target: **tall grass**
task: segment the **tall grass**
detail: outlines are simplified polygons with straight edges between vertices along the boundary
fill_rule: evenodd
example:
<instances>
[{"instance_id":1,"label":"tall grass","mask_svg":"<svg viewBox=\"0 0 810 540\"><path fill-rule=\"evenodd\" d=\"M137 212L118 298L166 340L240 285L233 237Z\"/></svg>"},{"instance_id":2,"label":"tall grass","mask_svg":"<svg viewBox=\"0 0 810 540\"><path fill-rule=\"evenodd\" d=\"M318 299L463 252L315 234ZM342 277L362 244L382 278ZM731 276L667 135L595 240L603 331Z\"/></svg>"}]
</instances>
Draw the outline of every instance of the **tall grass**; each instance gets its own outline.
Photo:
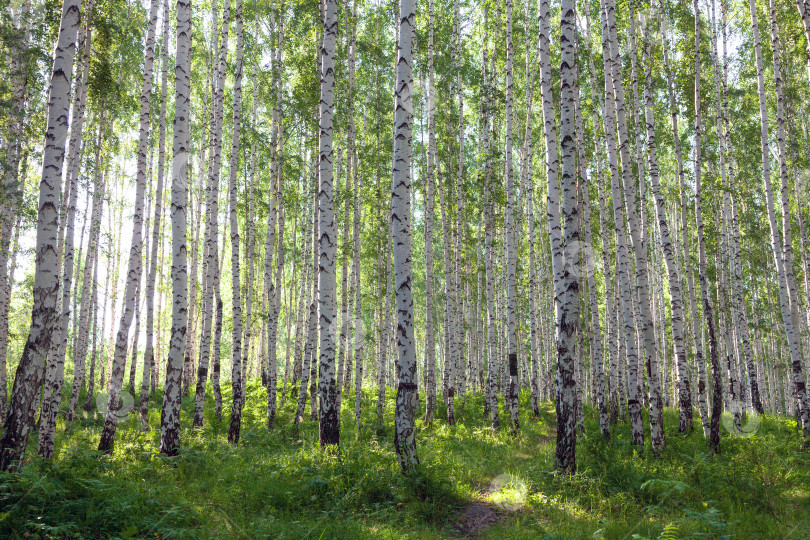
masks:
<instances>
[{"instance_id":1,"label":"tall grass","mask_svg":"<svg viewBox=\"0 0 810 540\"><path fill-rule=\"evenodd\" d=\"M521 396L521 434L513 439L506 428L494 434L484 416L481 396L468 396L455 428L446 426L442 409L432 427L417 421L417 441L421 467L417 476L402 477L393 449L393 394L388 396L383 426L378 431L372 391L365 395L361 427L354 424L353 397L344 398L340 450L323 453L318 446L317 426L307 416L299 431L292 427L293 404L279 411L274 431L264 428L265 391L257 382L250 381L241 442L234 448L226 442L227 420L215 421L210 403L204 429L191 430L193 399L183 403L180 456L171 459L157 454L160 395L153 397L150 413L151 432L142 434L135 416L120 423L114 453L106 457L95 452L103 419L93 412L79 419L69 432L59 427L56 458L48 462L35 457L35 431L23 469L18 474L0 474L0 537L103 538L445 538L459 535L464 508L474 501L498 501L489 489L494 478L507 473L526 489L513 512L493 506L501 521L478 532L483 538L807 538L810 532L810 456L800 451L800 439L792 420L764 416L758 433L750 438L724 437L720 456L709 454L697 423L691 436L677 434L677 411L666 411L667 449L661 458L631 444L628 426L614 426L611 443L602 441L592 410L586 408L586 433L577 440L578 473L569 479L554 472L554 413L552 404L544 404L539 420L530 417L527 395ZM223 387L225 404L230 401L229 389Z\"/></svg>"}]
</instances>

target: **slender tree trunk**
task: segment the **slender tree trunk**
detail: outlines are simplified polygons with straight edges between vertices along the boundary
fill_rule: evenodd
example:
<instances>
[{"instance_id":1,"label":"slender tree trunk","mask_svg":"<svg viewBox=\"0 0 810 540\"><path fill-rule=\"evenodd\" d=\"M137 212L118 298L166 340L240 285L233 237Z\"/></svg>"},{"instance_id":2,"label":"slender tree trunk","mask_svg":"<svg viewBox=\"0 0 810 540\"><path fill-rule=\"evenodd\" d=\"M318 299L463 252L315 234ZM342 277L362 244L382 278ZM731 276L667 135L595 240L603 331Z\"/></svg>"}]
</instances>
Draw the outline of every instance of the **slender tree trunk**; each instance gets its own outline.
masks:
<instances>
[{"instance_id":1,"label":"slender tree trunk","mask_svg":"<svg viewBox=\"0 0 810 540\"><path fill-rule=\"evenodd\" d=\"M230 0L225 0L223 10L220 51L218 56L212 105L211 140L211 149L209 158L206 209L207 218L206 229L207 234L205 252L205 278L203 302L203 319L196 391L195 392L195 412L193 422L195 428L201 427L204 420L203 415L211 347L211 335L215 302L214 296L215 284L219 281L218 250L218 199L222 137L222 120L223 116L225 71L228 47L228 30L230 15ZM212 46L216 47L216 39Z\"/></svg>"},{"instance_id":2,"label":"slender tree trunk","mask_svg":"<svg viewBox=\"0 0 810 540\"><path fill-rule=\"evenodd\" d=\"M357 153L353 149L354 195L353 250L353 258L355 287L354 318L355 322L354 353L355 375L355 416L358 432L361 426L362 385L363 381L363 346L366 338L362 315L361 266L360 252L361 244L361 236L360 231L362 215L362 194L360 190L359 175L357 169Z\"/></svg>"},{"instance_id":3,"label":"slender tree trunk","mask_svg":"<svg viewBox=\"0 0 810 540\"><path fill-rule=\"evenodd\" d=\"M655 204L655 216L667 271L670 296L672 330L675 359L675 369L678 380L679 410L679 432L693 432L691 392L684 334L685 309L680 283L681 272L678 259L672 245L668 220L666 214L666 208L660 185L654 117L650 42L645 38L644 49L644 90L645 118L647 141L647 154L652 192ZM647 35L647 29L642 27L642 35Z\"/></svg>"},{"instance_id":4,"label":"slender tree trunk","mask_svg":"<svg viewBox=\"0 0 810 540\"><path fill-rule=\"evenodd\" d=\"M530 337L529 341L531 366L530 379L531 404L533 417L539 417L538 361L540 361L539 348L540 339L538 326L537 301L538 291L536 269L536 248L535 219L533 205L534 192L532 142L532 110L534 77L533 66L533 49L536 56L536 45L532 48L532 41L538 37L530 31L530 15L531 0L526 0L524 32L526 36L525 50L526 76L525 92L526 106L526 114L523 153L521 171L521 186L526 202L526 212L529 264L528 272L529 312Z\"/></svg>"},{"instance_id":5,"label":"slender tree trunk","mask_svg":"<svg viewBox=\"0 0 810 540\"><path fill-rule=\"evenodd\" d=\"M444 389L447 405L447 419L449 425L455 425L455 412L454 408L455 396L454 373L455 347L454 336L454 324L453 319L456 314L453 305L453 288L451 284L452 277L451 248L451 234L448 216L449 211L447 199L440 179L439 182L439 189L444 245L445 302L445 345L446 351L443 377Z\"/></svg>"},{"instance_id":6,"label":"slender tree trunk","mask_svg":"<svg viewBox=\"0 0 810 540\"><path fill-rule=\"evenodd\" d=\"M187 295L188 276L186 268L187 257L186 236L187 189L189 172L190 144L189 122L190 104L191 1L178 0L176 12L175 100L175 116L173 134L173 158L171 195L172 243L172 324L162 406L160 452L171 456L177 454L180 446L179 431L179 417L182 392L181 384L188 323L188 299Z\"/></svg>"},{"instance_id":7,"label":"slender tree trunk","mask_svg":"<svg viewBox=\"0 0 810 540\"><path fill-rule=\"evenodd\" d=\"M506 394L506 404L510 413L511 431L514 436L519 430L518 397L518 368L516 318L517 301L516 296L516 271L517 249L515 243L514 209L515 201L512 155L513 93L513 76L512 69L513 57L512 34L512 0L506 0L506 136L505 153L506 203L505 228L507 295L507 347L509 378Z\"/></svg>"},{"instance_id":8,"label":"slender tree trunk","mask_svg":"<svg viewBox=\"0 0 810 540\"><path fill-rule=\"evenodd\" d=\"M425 365L424 380L426 396L425 425L432 424L436 402L436 368L433 302L433 255L434 180L436 151L435 128L435 108L434 85L435 74L434 65L434 0L429 0L428 45L428 85L427 89L428 143L427 158L425 180L426 200L424 233L425 237L425 296L426 300L425 323Z\"/></svg>"},{"instance_id":9,"label":"slender tree trunk","mask_svg":"<svg viewBox=\"0 0 810 540\"><path fill-rule=\"evenodd\" d=\"M610 440L609 418L607 404L607 393L602 354L602 331L599 317L598 298L594 273L592 266L591 253L580 253L581 261L580 277L584 271L587 277L588 295L588 302L590 310L591 326L590 333L590 346L591 350L590 361L595 370L595 382L597 397L596 401L601 432L606 440ZM588 174L588 165L585 159L583 127L580 105L582 99L580 90L577 84L574 106L576 117L576 149L579 159L578 163L579 177L582 183L581 192L581 204L583 223L583 246L592 247L590 207L590 192Z\"/></svg>"},{"instance_id":10,"label":"slender tree trunk","mask_svg":"<svg viewBox=\"0 0 810 540\"><path fill-rule=\"evenodd\" d=\"M776 219L773 191L770 172L768 139L768 122L762 54L757 18L756 7L753 0L749 0L749 4L756 57L761 129L762 171L765 186L767 210L771 236L771 247L777 271L781 315L790 356L790 364L795 396L798 407L797 413L805 441L810 440L810 408L808 404L799 341L795 327L790 302L796 296L791 291L790 281L780 233ZM789 234L789 216L788 227L784 232L785 236Z\"/></svg>"},{"instance_id":11,"label":"slender tree trunk","mask_svg":"<svg viewBox=\"0 0 810 540\"><path fill-rule=\"evenodd\" d=\"M613 68L614 56L610 49L618 44L610 36L608 11L616 9L606 1L602 5L602 36L603 59L606 76L605 85L605 103L604 120L611 177L611 187L616 235L616 292L619 299L619 324L624 323L624 356L620 351L619 358L627 358L627 407L630 419L633 444L642 445L644 441L643 424L638 382L638 350L634 323L633 300L629 270L631 263L628 250L625 226L625 220L618 166L618 154L616 144L617 121L613 78L616 73ZM625 127L625 163L629 161L629 152L626 147L626 125Z\"/></svg>"},{"instance_id":12,"label":"slender tree trunk","mask_svg":"<svg viewBox=\"0 0 810 540\"><path fill-rule=\"evenodd\" d=\"M486 400L485 410L489 410L492 429L496 432L500 426L498 414L497 391L497 371L495 325L496 314L495 309L494 288L494 257L492 244L493 240L493 206L491 189L492 163L490 134L491 98L492 90L490 76L487 72L488 58L488 36L485 34L484 41L482 64L486 113L485 111L482 131L483 145L485 236L485 256L487 320L487 362L488 366Z\"/></svg>"},{"instance_id":13,"label":"slender tree trunk","mask_svg":"<svg viewBox=\"0 0 810 540\"><path fill-rule=\"evenodd\" d=\"M722 382L718 355L718 351L710 293L710 289L706 272L706 252L703 232L702 209L701 175L702 171L701 150L702 121L701 116L700 69L700 16L698 0L694 0L693 4L695 20L695 47L694 51L695 73L695 137L694 160L695 195L695 214L699 256L698 265L704 316L705 316L709 335L710 358L712 373L712 406L709 436L709 447L715 453L720 453L719 424L722 411Z\"/></svg>"},{"instance_id":14,"label":"slender tree trunk","mask_svg":"<svg viewBox=\"0 0 810 540\"><path fill-rule=\"evenodd\" d=\"M271 142L272 160L270 174L269 207L270 211L265 241L265 252L263 274L263 302L265 306L267 315L264 328L265 344L262 356L262 382L266 385L267 397L267 422L268 428L272 427L277 408L277 387L276 338L277 318L274 322L274 311L280 291L275 288L273 280L273 252L276 242L276 225L279 220L281 203L281 188L278 184L280 155L278 151L278 143L281 132L280 121L280 107L273 109ZM274 63L278 62L274 46L271 51ZM279 31L279 41L281 38L281 25Z\"/></svg>"},{"instance_id":15,"label":"slender tree trunk","mask_svg":"<svg viewBox=\"0 0 810 540\"><path fill-rule=\"evenodd\" d=\"M146 341L145 345L139 410L141 419L142 430L148 430L148 408L151 377L154 361L154 306L155 286L158 264L158 249L160 241L162 210L165 151L165 122L167 82L168 74L168 0L164 0L164 27L162 47L162 57L163 67L161 75L161 117L159 138L158 176L155 197L151 253L149 257L149 265L146 289Z\"/></svg>"},{"instance_id":16,"label":"slender tree trunk","mask_svg":"<svg viewBox=\"0 0 810 540\"><path fill-rule=\"evenodd\" d=\"M453 60L456 76L455 91L458 103L458 136L457 172L455 185L456 203L454 246L453 298L454 302L452 309L455 313L454 322L455 345L454 366L453 372L454 378L454 389L461 397L461 411L463 411L466 380L465 359L465 320L464 299L462 293L462 263L463 255L461 247L463 241L464 231L461 225L464 221L464 187L465 140L464 95L460 53L461 49L461 25L460 4L459 0L454 0L454 19Z\"/></svg>"},{"instance_id":17,"label":"slender tree trunk","mask_svg":"<svg viewBox=\"0 0 810 540\"><path fill-rule=\"evenodd\" d=\"M663 405L661 393L659 370L656 354L655 331L650 306L650 293L647 256L643 233L643 213L640 221L636 199L638 195L632 176L632 172L623 85L621 79L621 66L615 17L615 0L607 0L606 7L611 56L611 75L616 108L619 139L619 151L622 168L622 178L624 201L627 213L628 232L630 237L635 261L635 272L636 294L634 300L638 301L641 335L643 339L644 363L648 373L650 396L650 420L651 438L654 454L660 454L663 450L664 444L663 421ZM643 383L643 377L639 377L639 381ZM630 23L634 25L634 16Z\"/></svg>"},{"instance_id":18,"label":"slender tree trunk","mask_svg":"<svg viewBox=\"0 0 810 540\"><path fill-rule=\"evenodd\" d=\"M232 372L231 376L232 394L232 407L228 437L228 441L234 444L238 443L241 425L241 415L244 402L244 389L242 385L243 356L242 351L242 314L240 260L240 240L239 235L237 178L239 163L241 116L241 104L243 63L243 21L241 0L236 0L236 69L234 79L232 142L229 169L229 219L231 243L232 303L232 337L231 356ZM253 286L250 280L247 284L248 290ZM252 268L252 259L248 259L247 263ZM245 341L244 348L248 347L250 341Z\"/></svg>"},{"instance_id":19,"label":"slender tree trunk","mask_svg":"<svg viewBox=\"0 0 810 540\"><path fill-rule=\"evenodd\" d=\"M318 215L318 198L314 198L312 214L312 236L311 240L312 252L312 259L311 266L313 279L309 285L311 292L311 298L307 323L307 333L301 377L301 382L296 413L294 423L298 426L303 417L314 358L317 335L317 314L318 292L317 282L314 277L318 267L319 251L315 249L319 226ZM315 188L315 181L312 186Z\"/></svg>"},{"instance_id":20,"label":"slender tree trunk","mask_svg":"<svg viewBox=\"0 0 810 540\"><path fill-rule=\"evenodd\" d=\"M94 296L96 287L94 281L94 275L99 255L99 240L105 188L103 184L102 169L100 158L104 128L104 122L99 122L95 156L95 165L96 169L92 211L90 219L91 224L87 252L85 259L82 280L82 298L78 318L76 345L73 352L74 368L74 376L71 391L71 397L66 418L68 426L72 423L82 388L84 384L85 363L91 319L91 309L95 310Z\"/></svg>"}]
</instances>

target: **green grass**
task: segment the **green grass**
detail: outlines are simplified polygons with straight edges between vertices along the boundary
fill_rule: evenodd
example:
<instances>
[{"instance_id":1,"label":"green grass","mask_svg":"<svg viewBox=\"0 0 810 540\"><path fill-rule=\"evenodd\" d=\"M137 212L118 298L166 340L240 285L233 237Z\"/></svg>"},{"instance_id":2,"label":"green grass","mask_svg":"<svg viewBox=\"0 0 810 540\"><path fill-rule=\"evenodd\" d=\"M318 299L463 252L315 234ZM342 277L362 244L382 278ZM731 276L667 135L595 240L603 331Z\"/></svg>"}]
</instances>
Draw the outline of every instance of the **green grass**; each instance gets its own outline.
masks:
<instances>
[{"instance_id":1,"label":"green grass","mask_svg":"<svg viewBox=\"0 0 810 540\"><path fill-rule=\"evenodd\" d=\"M95 452L103 421L98 414L80 418L69 433L60 424L56 459L47 462L35 457L36 432L32 433L25 467L17 474L0 474L0 537L299 538L442 538L462 536L458 525L465 508L473 501L525 500L517 511L499 511L500 521L478 532L485 538L803 538L810 536L810 453L800 451L800 438L791 420L766 416L754 438L733 438L723 431L721 456L709 455L697 421L694 435L677 435L677 411L666 411L667 447L662 458L632 446L627 425L614 426L612 442L603 443L591 409L586 410L586 433L577 439L578 474L571 478L556 476L554 468L554 409L545 403L539 419L530 418L527 395L522 396L522 434L512 439L506 426L494 435L482 413L482 397L469 397L454 429L444 425L444 409L430 428L417 421L417 441L422 470L413 479L401 476L393 447L393 393L388 396L384 426L376 431L375 406L370 390L364 401L364 424L359 431L353 421L353 395L344 396L340 452L322 452L318 447L317 426L307 415L298 434L292 427L293 404L288 400L271 433L264 426L265 392L257 382L250 382L240 444L234 448L226 442L227 420L216 422L210 402L204 429L191 430L192 399L183 402L181 456L166 459L157 453L160 396L153 397L150 433L142 433L134 416L119 425L114 453L106 457ZM492 480L505 473L515 480L501 493L489 493ZM225 415L229 414L229 388L224 388Z\"/></svg>"}]
</instances>

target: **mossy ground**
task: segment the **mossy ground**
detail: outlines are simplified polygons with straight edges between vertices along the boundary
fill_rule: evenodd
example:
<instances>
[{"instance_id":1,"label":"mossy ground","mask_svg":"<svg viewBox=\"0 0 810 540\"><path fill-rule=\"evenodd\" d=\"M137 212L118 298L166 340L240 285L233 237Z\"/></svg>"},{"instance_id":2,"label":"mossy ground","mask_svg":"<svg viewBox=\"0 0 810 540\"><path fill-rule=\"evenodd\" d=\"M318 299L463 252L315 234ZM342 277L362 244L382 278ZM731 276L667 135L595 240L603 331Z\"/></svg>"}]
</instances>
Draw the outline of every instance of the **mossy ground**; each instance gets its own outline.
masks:
<instances>
[{"instance_id":1,"label":"mossy ground","mask_svg":"<svg viewBox=\"0 0 810 540\"><path fill-rule=\"evenodd\" d=\"M677 411L666 410L667 449L661 458L631 445L628 425L614 425L611 443L603 442L591 410L586 409L586 433L577 439L578 474L570 478L559 477L554 470L554 405L544 404L539 419L531 418L527 394L521 397L521 433L511 438L507 425L494 434L482 412L482 397L469 395L455 427L445 425L443 408L430 428L417 421L417 441L422 470L411 479L401 475L393 448L393 394L388 396L383 427L376 430L376 406L370 390L365 397L363 424L358 431L353 418L354 395L344 396L340 452L323 452L318 448L317 423L306 417L298 433L293 427L293 404L288 400L270 433L265 426L265 391L257 382L250 382L240 444L234 448L226 442L227 418L218 423L209 402L204 429L193 431L190 426L193 399L183 401L181 455L167 459L157 453L160 396L153 396L150 413L151 432L142 434L135 416L119 424L114 452L106 457L95 452L103 419L94 413L78 420L68 433L59 425L56 458L47 462L35 457L36 432L32 433L25 466L18 474L0 474L0 537L38 538L106 537L193 538L449 538L473 534L487 538L810 538L810 452L801 450L794 420L765 416L753 438L732 437L724 431L720 456L708 454L697 420L695 434L677 434ZM498 520L472 531L464 523L466 508L482 502L495 510ZM495 478L512 479L501 492L490 492ZM229 412L229 389L223 387L226 416ZM505 501L511 512L494 505Z\"/></svg>"}]
</instances>

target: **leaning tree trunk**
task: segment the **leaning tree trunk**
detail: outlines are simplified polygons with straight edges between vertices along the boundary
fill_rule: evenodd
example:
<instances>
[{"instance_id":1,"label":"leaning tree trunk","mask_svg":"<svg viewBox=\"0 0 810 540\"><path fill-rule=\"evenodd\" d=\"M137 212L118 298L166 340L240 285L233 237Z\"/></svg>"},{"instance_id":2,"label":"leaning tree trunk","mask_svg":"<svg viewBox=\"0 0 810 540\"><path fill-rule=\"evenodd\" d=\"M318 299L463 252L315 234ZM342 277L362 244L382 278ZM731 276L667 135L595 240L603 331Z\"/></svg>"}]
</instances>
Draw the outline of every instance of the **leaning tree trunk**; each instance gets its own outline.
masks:
<instances>
[{"instance_id":1,"label":"leaning tree trunk","mask_svg":"<svg viewBox=\"0 0 810 540\"><path fill-rule=\"evenodd\" d=\"M99 451L108 453L112 451L117 424L121 417L118 408L118 404L123 382L130 323L133 315L135 299L141 276L142 252L143 210L146 179L146 154L149 136L150 104L155 34L158 0L153 0L150 12L150 20L146 43L146 52L140 111L140 129L136 177L136 190L134 203L133 228L123 308L115 343L113 362L110 375L109 396L104 427L99 445Z\"/></svg>"},{"instance_id":2,"label":"leaning tree trunk","mask_svg":"<svg viewBox=\"0 0 810 540\"><path fill-rule=\"evenodd\" d=\"M175 95L175 116L173 136L173 158L171 194L172 244L172 264L171 268L172 288L172 322L162 408L160 452L169 456L177 455L180 446L179 431L179 416L182 390L181 386L188 319L186 227L188 164L190 153L190 134L189 130L190 100L191 1L178 0L176 18Z\"/></svg>"},{"instance_id":3,"label":"leaning tree trunk","mask_svg":"<svg viewBox=\"0 0 810 540\"><path fill-rule=\"evenodd\" d=\"M7 416L0 441L0 470L7 471L16 467L24 451L35 412L34 404L40 385L57 318L58 283L56 246L57 242L59 189L63 169L70 100L70 83L76 46L76 39L81 17L81 4L79 0L64 0L60 25L49 84L45 145L43 153L43 166L39 192L37 220L36 252L33 288L33 302L29 333L17 369Z\"/></svg>"},{"instance_id":4,"label":"leaning tree trunk","mask_svg":"<svg viewBox=\"0 0 810 540\"><path fill-rule=\"evenodd\" d=\"M754 0L749 1L757 69L761 129L762 171L765 186L767 210L771 236L771 246L777 271L781 315L786 336L796 401L798 408L797 417L800 421L805 442L810 440L810 410L808 404L799 341L794 324L790 301L793 296L790 289L780 233L776 219L773 190L770 173L767 105L766 98L762 55L756 9Z\"/></svg>"},{"instance_id":5,"label":"leaning tree trunk","mask_svg":"<svg viewBox=\"0 0 810 540\"><path fill-rule=\"evenodd\" d=\"M777 135L778 161L780 169L781 189L783 249L784 268L788 297L790 302L795 342L794 346L801 359L801 337L803 324L803 319L800 314L800 305L793 268L794 258L792 245L789 179L787 163L786 144L785 110L783 93L783 82L781 72L780 48L779 33L774 2L771 0L770 5L771 20L773 65L777 103ZM806 396L805 377L802 364L792 367L798 410L797 417L801 418L805 438L810 440L810 405ZM801 383L802 390L799 390L797 383ZM801 211L801 205L796 208Z\"/></svg>"},{"instance_id":6,"label":"leaning tree trunk","mask_svg":"<svg viewBox=\"0 0 810 540\"><path fill-rule=\"evenodd\" d=\"M398 363L400 376L397 390L395 420L395 446L401 467L406 474L414 471L419 463L416 449L414 416L418 398L416 370L417 366L414 341L411 255L412 251L410 192L410 172L412 153L413 93L413 46L415 39L415 0L399 0L400 15L395 94L393 178L391 188L391 234L394 246L394 261L396 276L397 332Z\"/></svg>"},{"instance_id":7,"label":"leaning tree trunk","mask_svg":"<svg viewBox=\"0 0 810 540\"><path fill-rule=\"evenodd\" d=\"M81 69L77 74L75 87L78 94L74 99L73 106L70 145L70 156L66 182L67 195L62 195L68 199L63 252L61 315L57 324L57 341L51 345L51 354L55 357L50 359L47 366L39 433L39 454L45 458L53 458L56 423L61 401L64 376L64 367L68 338L68 329L71 313L71 293L73 277L75 223L79 166L82 150L82 139L89 67L89 50L92 37L89 23L80 40L83 50ZM92 13L92 2L88 9ZM103 122L104 113L101 117Z\"/></svg>"},{"instance_id":8,"label":"leaning tree trunk","mask_svg":"<svg viewBox=\"0 0 810 540\"><path fill-rule=\"evenodd\" d=\"M685 310L680 278L680 267L677 255L673 249L665 203L660 187L652 91L652 71L650 61L650 41L645 39L644 53L644 87L645 119L647 138L647 150L651 188L654 200L656 220L667 272L670 295L672 330L675 359L676 357L675 370L678 380L679 410L679 432L693 432L691 389L684 336Z\"/></svg>"}]
</instances>

